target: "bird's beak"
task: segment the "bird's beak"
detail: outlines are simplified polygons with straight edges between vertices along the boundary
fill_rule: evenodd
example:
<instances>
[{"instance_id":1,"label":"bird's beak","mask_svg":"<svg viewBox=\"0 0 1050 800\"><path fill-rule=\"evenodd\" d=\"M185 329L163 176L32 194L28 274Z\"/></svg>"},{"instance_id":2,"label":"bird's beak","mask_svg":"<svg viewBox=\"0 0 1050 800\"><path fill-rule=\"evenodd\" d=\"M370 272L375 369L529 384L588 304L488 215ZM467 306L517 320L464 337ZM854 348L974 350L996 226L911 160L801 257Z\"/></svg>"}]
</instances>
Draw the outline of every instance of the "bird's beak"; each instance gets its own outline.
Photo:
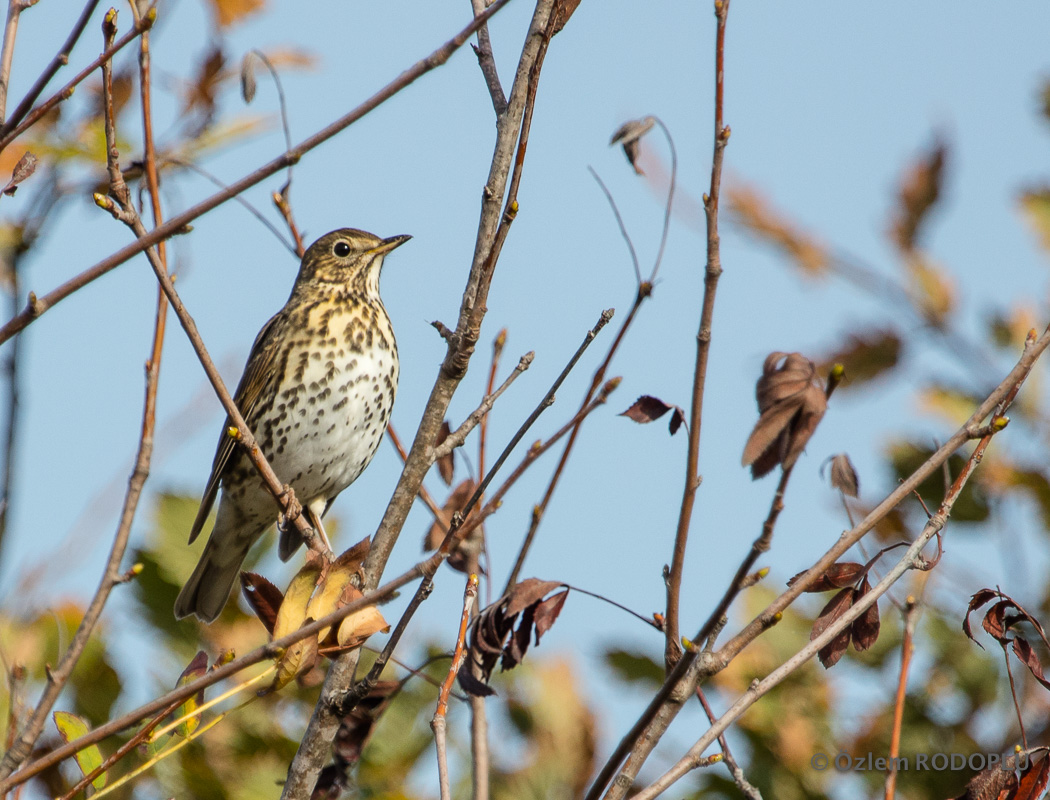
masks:
<instances>
[{"instance_id":1,"label":"bird's beak","mask_svg":"<svg viewBox=\"0 0 1050 800\"><path fill-rule=\"evenodd\" d=\"M397 235L382 240L380 244L373 248L371 252L375 254L385 254L395 249L412 238L410 235Z\"/></svg>"}]
</instances>

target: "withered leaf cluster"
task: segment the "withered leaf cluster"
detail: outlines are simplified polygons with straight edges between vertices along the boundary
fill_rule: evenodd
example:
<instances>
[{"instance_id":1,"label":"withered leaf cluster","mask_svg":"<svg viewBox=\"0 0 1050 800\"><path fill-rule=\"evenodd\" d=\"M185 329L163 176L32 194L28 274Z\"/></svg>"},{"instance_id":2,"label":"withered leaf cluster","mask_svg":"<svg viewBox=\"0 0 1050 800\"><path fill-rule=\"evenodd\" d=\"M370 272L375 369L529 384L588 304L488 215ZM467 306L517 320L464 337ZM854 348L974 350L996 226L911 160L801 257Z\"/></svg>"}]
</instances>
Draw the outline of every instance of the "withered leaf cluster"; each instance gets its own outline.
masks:
<instances>
[{"instance_id":1,"label":"withered leaf cluster","mask_svg":"<svg viewBox=\"0 0 1050 800\"><path fill-rule=\"evenodd\" d=\"M1011 756L996 764L978 773L968 782L965 791L953 800L1039 800L1043 798L1050 778L1050 757L1047 756L1048 747L1036 747L1022 754ZM1016 770L1018 764L1023 764L1019 778Z\"/></svg>"},{"instance_id":2,"label":"withered leaf cluster","mask_svg":"<svg viewBox=\"0 0 1050 800\"><path fill-rule=\"evenodd\" d=\"M810 641L815 639L844 614L871 589L867 574L870 565L864 565L854 562L841 562L832 565L804 591L808 593L819 593L834 590L839 590L824 607L815 621L810 634ZM826 670L838 662L852 641L855 650L859 652L869 649L876 642L880 631L880 618L877 601L826 645L818 651L818 658ZM787 582L790 587L805 573L798 573Z\"/></svg>"},{"instance_id":3,"label":"withered leaf cluster","mask_svg":"<svg viewBox=\"0 0 1050 800\"><path fill-rule=\"evenodd\" d=\"M745 446L741 465L751 466L752 477L756 479L767 474L779 463L786 470L792 467L810 439L827 408L826 391L817 375L814 363L799 353L774 352L767 356L763 368L763 373L757 383L756 394L760 416Z\"/></svg>"},{"instance_id":4,"label":"withered leaf cluster","mask_svg":"<svg viewBox=\"0 0 1050 800\"><path fill-rule=\"evenodd\" d=\"M668 427L671 435L675 435L680 428L685 422L685 414L682 408L676 405L668 404L658 398L648 395L642 395L629 408L620 414L640 424L646 424L662 417L669 411L673 411Z\"/></svg>"},{"instance_id":5,"label":"withered leaf cluster","mask_svg":"<svg viewBox=\"0 0 1050 800\"><path fill-rule=\"evenodd\" d=\"M294 576L286 592L282 592L263 576L249 572L241 572L242 590L250 605L273 639L279 639L297 630L309 622L320 619L361 598L364 594L352 583L370 549L370 540L365 538L347 550L333 562L320 565L312 559ZM316 663L320 655L329 656L359 647L374 633L389 630L389 625L375 606L368 606L346 616L336 627L322 628L316 636L306 637L288 647L279 658L277 673L271 689L278 690L294 678L305 675Z\"/></svg>"},{"instance_id":6,"label":"withered leaf cluster","mask_svg":"<svg viewBox=\"0 0 1050 800\"><path fill-rule=\"evenodd\" d=\"M973 634L970 624L970 614L994 599L999 598L986 612L982 621L983 629L998 642L1005 652L1008 647L1039 683L1045 688L1050 689L1050 683L1044 675L1042 664L1028 639L1018 633L1016 627L1022 623L1027 623L1032 626L1045 647L1050 648L1044 629L1040 622L1012 598L998 590L985 588L975 593L970 599L963 625L963 631L968 637L982 647Z\"/></svg>"},{"instance_id":7,"label":"withered leaf cluster","mask_svg":"<svg viewBox=\"0 0 1050 800\"><path fill-rule=\"evenodd\" d=\"M530 578L516 584L507 595L481 612L471 634L470 652L471 660L479 666L484 680L488 681L497 662L500 662L501 671L512 669L522 662L535 629L535 645L538 645L543 634L553 625L561 611L569 592L567 587L545 599L549 593L566 585L560 582ZM469 679L463 680L467 670L462 670L459 682L464 691L479 695L478 688Z\"/></svg>"}]
</instances>

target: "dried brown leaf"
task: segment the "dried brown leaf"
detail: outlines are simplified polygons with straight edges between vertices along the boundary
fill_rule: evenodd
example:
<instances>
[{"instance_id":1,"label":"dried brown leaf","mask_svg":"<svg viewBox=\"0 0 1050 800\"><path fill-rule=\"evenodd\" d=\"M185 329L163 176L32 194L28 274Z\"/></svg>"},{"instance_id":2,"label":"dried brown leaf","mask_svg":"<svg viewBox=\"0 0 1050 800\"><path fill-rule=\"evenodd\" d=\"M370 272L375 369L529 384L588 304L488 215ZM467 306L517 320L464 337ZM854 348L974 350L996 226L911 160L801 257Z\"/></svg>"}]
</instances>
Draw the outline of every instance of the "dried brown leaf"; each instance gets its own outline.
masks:
<instances>
[{"instance_id":1,"label":"dried brown leaf","mask_svg":"<svg viewBox=\"0 0 1050 800\"><path fill-rule=\"evenodd\" d=\"M830 642L818 651L818 658L826 670L835 665L846 651L850 642L851 634L850 628L846 628L841 632Z\"/></svg>"},{"instance_id":2,"label":"dried brown leaf","mask_svg":"<svg viewBox=\"0 0 1050 800\"><path fill-rule=\"evenodd\" d=\"M851 586L864 574L864 566L855 562L840 562L833 564L806 589L804 593L818 593ZM793 586L807 571L803 571L790 578L787 586Z\"/></svg>"},{"instance_id":3,"label":"dried brown leaf","mask_svg":"<svg viewBox=\"0 0 1050 800\"><path fill-rule=\"evenodd\" d=\"M564 585L561 581L548 581L535 578L530 578L520 582L514 586L509 595L505 614L510 617L539 601L550 592Z\"/></svg>"},{"instance_id":4,"label":"dried brown leaf","mask_svg":"<svg viewBox=\"0 0 1050 800\"><path fill-rule=\"evenodd\" d=\"M962 627L965 634L973 641L983 648L974 636L971 629L969 617L972 612L986 604L992 599L1000 595L997 591L985 588L973 594L968 604Z\"/></svg>"},{"instance_id":5,"label":"dried brown leaf","mask_svg":"<svg viewBox=\"0 0 1050 800\"><path fill-rule=\"evenodd\" d=\"M213 119L216 109L216 101L225 63L225 57L220 46L215 45L208 53L198 66L197 73L187 89L183 102L182 113L199 112L203 121L202 125L207 125Z\"/></svg>"},{"instance_id":6,"label":"dried brown leaf","mask_svg":"<svg viewBox=\"0 0 1050 800\"><path fill-rule=\"evenodd\" d=\"M825 631L831 624L845 613L853 604L855 597L855 590L848 587L841 590L829 600L816 619L812 628L810 636L811 641L815 639ZM849 633L847 628L847 644L849 639Z\"/></svg>"},{"instance_id":7,"label":"dried brown leaf","mask_svg":"<svg viewBox=\"0 0 1050 800\"><path fill-rule=\"evenodd\" d=\"M620 414L640 424L648 423L658 419L674 407L657 398L646 394L638 398L629 408Z\"/></svg>"},{"instance_id":8,"label":"dried brown leaf","mask_svg":"<svg viewBox=\"0 0 1050 800\"><path fill-rule=\"evenodd\" d=\"M357 763L377 721L401 687L400 681L378 680L366 696L357 703L349 714L342 719L333 746L333 754L344 763L351 766Z\"/></svg>"},{"instance_id":9,"label":"dried brown leaf","mask_svg":"<svg viewBox=\"0 0 1050 800\"><path fill-rule=\"evenodd\" d=\"M1004 644L1006 643L1006 637L1007 625L1005 615L1006 611L1012 604L1008 601L1000 601L991 607L986 613L982 621L983 628L994 638Z\"/></svg>"},{"instance_id":10,"label":"dried brown leaf","mask_svg":"<svg viewBox=\"0 0 1050 800\"><path fill-rule=\"evenodd\" d=\"M851 497L857 497L859 493L859 478L854 467L847 454L843 453L832 456L830 474L830 480L832 487Z\"/></svg>"},{"instance_id":11,"label":"dried brown leaf","mask_svg":"<svg viewBox=\"0 0 1050 800\"><path fill-rule=\"evenodd\" d=\"M1038 656L1034 651L1029 642L1023 637L1015 636L1012 641L1012 649L1019 660L1025 665L1036 680L1045 688L1050 689L1050 682L1045 678L1041 662Z\"/></svg>"},{"instance_id":12,"label":"dried brown leaf","mask_svg":"<svg viewBox=\"0 0 1050 800\"><path fill-rule=\"evenodd\" d=\"M760 416L746 444L742 458L742 465L751 465L753 478L762 477L779 462L785 470L794 465L827 408L825 392L817 377L813 363L799 353L774 352L765 359L762 375L757 382L756 393Z\"/></svg>"},{"instance_id":13,"label":"dried brown leaf","mask_svg":"<svg viewBox=\"0 0 1050 800\"><path fill-rule=\"evenodd\" d=\"M464 665L457 674L458 683L465 693L472 696L481 697L493 696L497 693L491 687L474 676L470 671L467 665Z\"/></svg>"},{"instance_id":14,"label":"dried brown leaf","mask_svg":"<svg viewBox=\"0 0 1050 800\"><path fill-rule=\"evenodd\" d=\"M455 487L444 504L443 509L445 518L450 521L455 512L462 511L477 488L476 482L472 478L467 478ZM424 541L424 551L428 552L437 549L441 544L447 532L447 528L440 522L435 520L429 529Z\"/></svg>"},{"instance_id":15,"label":"dried brown leaf","mask_svg":"<svg viewBox=\"0 0 1050 800\"><path fill-rule=\"evenodd\" d=\"M1016 775L1012 769L1004 769L1002 765L997 764L976 774L967 784L964 792L954 800L1004 800L1017 790L1018 782Z\"/></svg>"},{"instance_id":16,"label":"dried brown leaf","mask_svg":"<svg viewBox=\"0 0 1050 800\"><path fill-rule=\"evenodd\" d=\"M240 577L243 595L268 632L272 636L277 617L278 610L283 602L283 593L265 577L256 573L244 571L240 573Z\"/></svg>"},{"instance_id":17,"label":"dried brown leaf","mask_svg":"<svg viewBox=\"0 0 1050 800\"><path fill-rule=\"evenodd\" d=\"M551 628L557 619L564 605L569 593L568 588L537 604L534 616L536 643L538 645L543 634Z\"/></svg>"},{"instance_id":18,"label":"dried brown leaf","mask_svg":"<svg viewBox=\"0 0 1050 800\"><path fill-rule=\"evenodd\" d=\"M11 179L2 190L3 194L10 196L14 195L19 185L28 178L35 172L38 162L37 158L33 153L26 151L17 162L13 170Z\"/></svg>"},{"instance_id":19,"label":"dried brown leaf","mask_svg":"<svg viewBox=\"0 0 1050 800\"><path fill-rule=\"evenodd\" d=\"M669 422L669 433L673 436L677 433L681 426L685 424L685 413L680 407L675 406Z\"/></svg>"},{"instance_id":20,"label":"dried brown leaf","mask_svg":"<svg viewBox=\"0 0 1050 800\"><path fill-rule=\"evenodd\" d=\"M1036 761L1030 757L1027 765L1022 771L1016 794L1011 800L1039 800L1043 798L1050 778L1050 756L1045 756Z\"/></svg>"},{"instance_id":21,"label":"dried brown leaf","mask_svg":"<svg viewBox=\"0 0 1050 800\"><path fill-rule=\"evenodd\" d=\"M376 606L366 606L366 607L350 614L341 622L337 636L337 640L340 647L352 649L361 645L373 634L388 631L390 627Z\"/></svg>"},{"instance_id":22,"label":"dried brown leaf","mask_svg":"<svg viewBox=\"0 0 1050 800\"><path fill-rule=\"evenodd\" d=\"M947 144L938 136L927 151L920 156L908 169L902 179L899 191L898 206L892 225L892 230L896 244L903 251L910 251L916 248L920 229L930 210L937 201L940 195L945 163L947 156Z\"/></svg>"},{"instance_id":23,"label":"dried brown leaf","mask_svg":"<svg viewBox=\"0 0 1050 800\"><path fill-rule=\"evenodd\" d=\"M851 630L851 635L854 648L859 652L869 649L877 640L880 630L880 619L877 602L875 602L852 623ZM856 599L859 599L870 590L870 584L867 577L865 577L858 591Z\"/></svg>"},{"instance_id":24,"label":"dried brown leaf","mask_svg":"<svg viewBox=\"0 0 1050 800\"><path fill-rule=\"evenodd\" d=\"M454 454L451 452L437 459L438 473L447 486L451 486L454 476ZM442 424L437 435L434 446L438 447L447 439L451 432L451 428L449 423L446 419Z\"/></svg>"}]
</instances>

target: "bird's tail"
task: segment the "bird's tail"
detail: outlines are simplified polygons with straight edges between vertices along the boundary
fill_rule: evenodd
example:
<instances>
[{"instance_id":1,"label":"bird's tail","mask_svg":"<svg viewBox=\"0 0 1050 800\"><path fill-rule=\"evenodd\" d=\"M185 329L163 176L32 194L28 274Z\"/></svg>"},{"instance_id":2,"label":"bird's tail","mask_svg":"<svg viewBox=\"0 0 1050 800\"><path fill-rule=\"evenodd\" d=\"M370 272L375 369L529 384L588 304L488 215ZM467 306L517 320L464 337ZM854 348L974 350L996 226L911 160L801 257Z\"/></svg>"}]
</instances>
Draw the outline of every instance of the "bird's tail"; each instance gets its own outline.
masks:
<instances>
[{"instance_id":1,"label":"bird's tail","mask_svg":"<svg viewBox=\"0 0 1050 800\"><path fill-rule=\"evenodd\" d=\"M197 565L175 602L174 611L177 620L195 614L202 622L210 623L220 615L228 599L243 562L256 536L244 535L244 531L221 529L218 522Z\"/></svg>"}]
</instances>

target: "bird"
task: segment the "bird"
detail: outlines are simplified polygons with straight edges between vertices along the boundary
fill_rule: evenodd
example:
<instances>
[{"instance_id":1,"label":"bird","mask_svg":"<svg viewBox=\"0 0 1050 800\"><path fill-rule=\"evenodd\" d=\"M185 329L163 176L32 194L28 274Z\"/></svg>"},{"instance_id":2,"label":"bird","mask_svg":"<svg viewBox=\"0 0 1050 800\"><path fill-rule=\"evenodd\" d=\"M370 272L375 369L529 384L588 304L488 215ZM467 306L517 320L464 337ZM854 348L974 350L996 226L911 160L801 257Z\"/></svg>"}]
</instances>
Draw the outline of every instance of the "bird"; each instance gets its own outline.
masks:
<instances>
[{"instance_id":1,"label":"bird","mask_svg":"<svg viewBox=\"0 0 1050 800\"><path fill-rule=\"evenodd\" d=\"M263 326L255 339L233 399L278 478L292 487L309 521L326 541L321 520L338 494L356 480L372 460L389 421L399 378L399 358L391 322L378 291L384 257L411 238L404 234L383 239L359 229L345 228L326 233L305 251L292 291L284 307ZM209 624L221 614L251 546L278 517L278 507L251 462L229 433L233 422L227 417L217 447L210 475L188 540L191 544L201 533L220 488L221 495L213 528L199 562L174 603L176 620L192 615ZM302 543L301 534L291 525L282 527L278 550L281 560L288 561Z\"/></svg>"}]
</instances>

